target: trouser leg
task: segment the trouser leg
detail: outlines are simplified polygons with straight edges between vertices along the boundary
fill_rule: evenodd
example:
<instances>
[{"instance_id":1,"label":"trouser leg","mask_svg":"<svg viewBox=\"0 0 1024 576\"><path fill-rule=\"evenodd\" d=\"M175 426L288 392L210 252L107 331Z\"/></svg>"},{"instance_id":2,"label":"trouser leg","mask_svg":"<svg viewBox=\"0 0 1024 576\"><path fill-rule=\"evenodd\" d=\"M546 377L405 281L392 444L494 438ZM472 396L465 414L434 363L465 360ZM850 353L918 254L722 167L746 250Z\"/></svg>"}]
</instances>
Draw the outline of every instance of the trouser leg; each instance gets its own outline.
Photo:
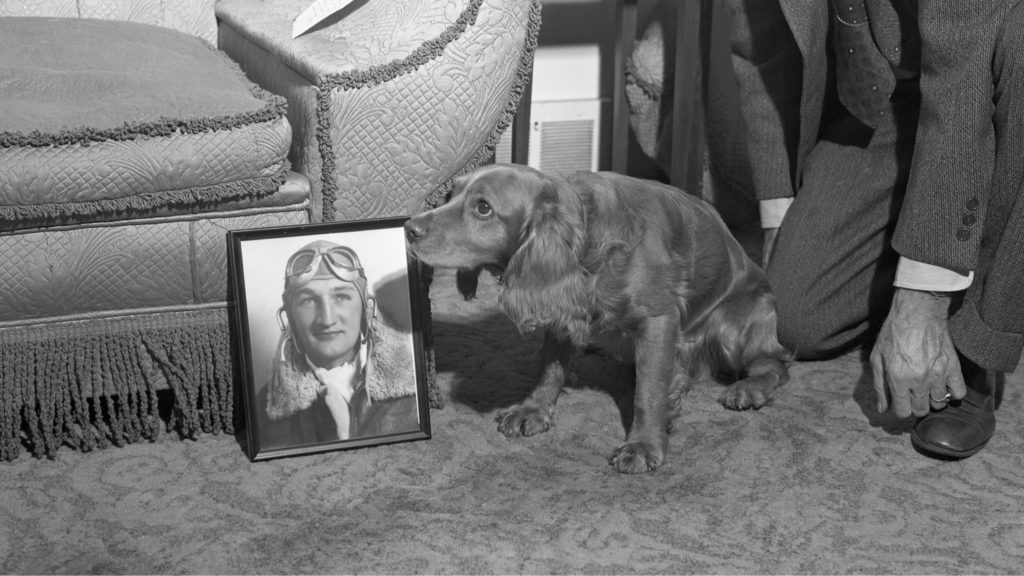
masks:
<instances>
[{"instance_id":1,"label":"trouser leg","mask_svg":"<svg viewBox=\"0 0 1024 576\"><path fill-rule=\"evenodd\" d=\"M906 186L913 145L919 99L915 86L903 85L894 99L892 114L873 133L846 113L838 113L823 127L822 138L807 159L804 180L780 228L775 251L767 270L778 304L780 340L800 358L813 359L833 356L863 343L877 332L889 311L898 256L891 247L891 238Z\"/></svg>"},{"instance_id":2,"label":"trouser leg","mask_svg":"<svg viewBox=\"0 0 1024 576\"><path fill-rule=\"evenodd\" d=\"M1024 190L1024 3L1020 3L1004 21L994 57L996 153L990 198L985 217L979 262L972 285L967 291L962 308L951 319L951 332L957 348L966 356L985 368L1009 372L1017 366L1024 343Z\"/></svg>"}]
</instances>

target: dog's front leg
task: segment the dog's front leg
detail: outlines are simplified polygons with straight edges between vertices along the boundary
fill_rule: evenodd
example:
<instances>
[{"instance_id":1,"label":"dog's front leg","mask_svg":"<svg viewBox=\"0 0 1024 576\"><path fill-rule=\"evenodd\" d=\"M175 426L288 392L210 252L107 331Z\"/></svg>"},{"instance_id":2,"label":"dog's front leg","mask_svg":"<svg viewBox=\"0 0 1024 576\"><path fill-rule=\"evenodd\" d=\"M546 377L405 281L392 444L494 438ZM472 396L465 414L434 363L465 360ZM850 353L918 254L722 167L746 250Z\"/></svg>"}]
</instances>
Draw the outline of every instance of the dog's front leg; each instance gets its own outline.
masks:
<instances>
[{"instance_id":1,"label":"dog's front leg","mask_svg":"<svg viewBox=\"0 0 1024 576\"><path fill-rule=\"evenodd\" d=\"M636 350L636 388L634 400L634 418L625 443L620 446L613 452L610 461L616 470L623 473L637 473L651 471L659 467L663 462L668 440L668 427L670 416L669 385L674 376L676 335L679 329L679 314L674 310L668 314L648 318L637 335Z\"/></svg>"},{"instance_id":2,"label":"dog's front leg","mask_svg":"<svg viewBox=\"0 0 1024 576\"><path fill-rule=\"evenodd\" d=\"M554 407L566 380L569 362L573 348L569 340L557 337L548 330L544 337L541 354L542 362L541 371L536 388L527 400L500 414L497 419L499 431L508 437L535 435L547 431L552 425Z\"/></svg>"}]
</instances>

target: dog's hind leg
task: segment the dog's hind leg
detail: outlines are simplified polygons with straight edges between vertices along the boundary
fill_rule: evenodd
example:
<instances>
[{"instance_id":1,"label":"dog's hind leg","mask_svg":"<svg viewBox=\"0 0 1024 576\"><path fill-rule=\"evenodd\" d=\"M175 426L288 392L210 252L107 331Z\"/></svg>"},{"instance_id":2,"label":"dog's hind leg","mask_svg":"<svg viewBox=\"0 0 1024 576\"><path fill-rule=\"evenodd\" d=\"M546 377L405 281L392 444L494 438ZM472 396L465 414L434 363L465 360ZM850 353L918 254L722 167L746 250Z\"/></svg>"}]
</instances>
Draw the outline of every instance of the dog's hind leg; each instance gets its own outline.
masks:
<instances>
[{"instance_id":1,"label":"dog's hind leg","mask_svg":"<svg viewBox=\"0 0 1024 576\"><path fill-rule=\"evenodd\" d=\"M686 368L681 365L677 360L675 371L668 393L669 412L667 426L668 433L671 434L676 431L676 420L681 416L684 399L691 389L693 380L687 372Z\"/></svg>"},{"instance_id":2,"label":"dog's hind leg","mask_svg":"<svg viewBox=\"0 0 1024 576\"><path fill-rule=\"evenodd\" d=\"M554 408L567 377L569 360L574 349L570 341L546 332L541 351L542 365L537 387L525 401L499 414L497 418L498 430L507 437L530 436L545 432L552 426Z\"/></svg>"},{"instance_id":3,"label":"dog's hind leg","mask_svg":"<svg viewBox=\"0 0 1024 576\"><path fill-rule=\"evenodd\" d=\"M747 377L728 386L719 400L727 408L733 410L759 409L771 403L775 389L784 384L788 379L788 372L785 364L780 360L766 358L756 362L749 367Z\"/></svg>"},{"instance_id":4,"label":"dog's hind leg","mask_svg":"<svg viewBox=\"0 0 1024 576\"><path fill-rule=\"evenodd\" d=\"M735 410L758 409L772 402L774 390L788 382L788 365L791 355L778 343L774 304L770 296L762 294L755 302L746 316L746 323L736 335L738 340L727 345L730 367L743 378L728 386L719 401L727 408Z\"/></svg>"}]
</instances>

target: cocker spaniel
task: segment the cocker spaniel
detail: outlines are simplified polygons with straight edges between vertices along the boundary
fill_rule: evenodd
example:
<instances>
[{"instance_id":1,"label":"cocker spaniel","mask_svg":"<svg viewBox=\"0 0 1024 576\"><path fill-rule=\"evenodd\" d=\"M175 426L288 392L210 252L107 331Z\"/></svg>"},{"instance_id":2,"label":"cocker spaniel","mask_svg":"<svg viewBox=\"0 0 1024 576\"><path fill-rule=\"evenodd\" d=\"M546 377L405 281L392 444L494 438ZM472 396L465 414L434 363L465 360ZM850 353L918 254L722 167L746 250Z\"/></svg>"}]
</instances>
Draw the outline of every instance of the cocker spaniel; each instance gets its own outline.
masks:
<instances>
[{"instance_id":1,"label":"cocker spaniel","mask_svg":"<svg viewBox=\"0 0 1024 576\"><path fill-rule=\"evenodd\" d=\"M545 329L539 385L527 400L498 416L498 429L508 437L539 434L551 426L554 406L565 381L572 351L588 345L600 333L624 337L635 355L636 379L634 418L625 442L614 451L609 461L621 473L652 471L664 462L672 420L679 414L681 398L695 380L731 381L720 400L728 409L757 409L771 402L773 391L787 381L790 355L777 341L774 300L762 270L750 260L713 208L702 200L667 185L611 173L580 172L560 179L520 165L488 165L458 179L449 203L407 220L405 227L410 253L429 266L458 269L457 286L467 299L475 294L479 272L486 269L502 279L502 309L521 330Z\"/></svg>"}]
</instances>

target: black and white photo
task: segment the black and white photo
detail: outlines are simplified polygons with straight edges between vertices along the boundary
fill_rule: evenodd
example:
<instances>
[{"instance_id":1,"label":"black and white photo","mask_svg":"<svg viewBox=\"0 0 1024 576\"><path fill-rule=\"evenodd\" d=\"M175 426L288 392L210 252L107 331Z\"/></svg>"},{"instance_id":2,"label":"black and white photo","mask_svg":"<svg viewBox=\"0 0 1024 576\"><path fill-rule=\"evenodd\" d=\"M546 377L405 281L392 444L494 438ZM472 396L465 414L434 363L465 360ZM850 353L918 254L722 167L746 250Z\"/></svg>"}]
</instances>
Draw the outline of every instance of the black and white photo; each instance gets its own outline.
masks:
<instances>
[{"instance_id":1,"label":"black and white photo","mask_svg":"<svg viewBox=\"0 0 1024 576\"><path fill-rule=\"evenodd\" d=\"M376 221L229 232L238 325L250 457L254 460L430 437L423 384L423 367L418 312L413 296L416 292L416 270L406 256L401 218Z\"/></svg>"}]
</instances>

